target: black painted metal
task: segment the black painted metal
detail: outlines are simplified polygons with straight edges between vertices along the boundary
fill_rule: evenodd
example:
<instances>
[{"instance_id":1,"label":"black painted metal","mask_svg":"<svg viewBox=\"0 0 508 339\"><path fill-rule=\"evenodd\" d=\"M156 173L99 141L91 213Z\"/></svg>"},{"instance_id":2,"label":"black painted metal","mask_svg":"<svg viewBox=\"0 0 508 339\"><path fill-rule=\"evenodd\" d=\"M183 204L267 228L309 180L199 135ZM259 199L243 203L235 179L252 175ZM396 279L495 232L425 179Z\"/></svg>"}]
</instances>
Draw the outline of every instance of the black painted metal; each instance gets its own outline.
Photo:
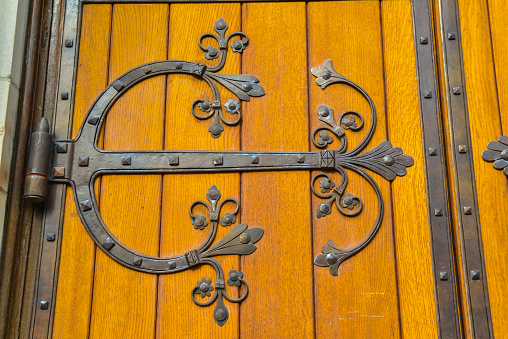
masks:
<instances>
[{"instance_id":1,"label":"black painted metal","mask_svg":"<svg viewBox=\"0 0 508 339\"><path fill-rule=\"evenodd\" d=\"M434 277L437 323L440 338L459 338L461 333L458 309L457 289L455 277L455 269L453 257L453 246L450 231L451 224L447 194L447 185L445 169L445 158L441 133L441 124L436 75L436 66L434 62L434 44L431 11L431 5L429 0L413 0L414 39L415 43L422 129L425 159L426 182L430 228L432 243L432 257Z\"/></svg>"},{"instance_id":2,"label":"black painted metal","mask_svg":"<svg viewBox=\"0 0 508 339\"><path fill-rule=\"evenodd\" d=\"M498 141L492 141L487 144L488 150L484 150L482 153L482 159L488 162L493 162L493 166L498 170L502 170L504 174L508 177L508 136L500 136Z\"/></svg>"},{"instance_id":3,"label":"black painted metal","mask_svg":"<svg viewBox=\"0 0 508 339\"><path fill-rule=\"evenodd\" d=\"M450 133L451 154L456 178L455 183L456 208L462 247L463 279L465 287L470 335L477 338L488 338L493 337L493 331L483 253L483 249L476 191L469 122L463 60L462 56L460 23L457 0L439 0L444 71ZM469 274L474 271L475 275Z\"/></svg>"}]
</instances>

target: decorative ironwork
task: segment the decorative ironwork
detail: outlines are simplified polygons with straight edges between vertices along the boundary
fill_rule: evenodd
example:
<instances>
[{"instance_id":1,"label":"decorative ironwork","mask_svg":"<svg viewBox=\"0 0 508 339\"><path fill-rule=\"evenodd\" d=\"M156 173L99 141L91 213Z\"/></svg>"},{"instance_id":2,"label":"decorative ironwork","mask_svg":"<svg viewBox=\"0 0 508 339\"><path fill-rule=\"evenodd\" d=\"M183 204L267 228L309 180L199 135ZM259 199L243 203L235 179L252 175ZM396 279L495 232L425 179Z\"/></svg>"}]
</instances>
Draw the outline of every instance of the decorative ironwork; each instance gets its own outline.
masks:
<instances>
[{"instance_id":1,"label":"decorative ironwork","mask_svg":"<svg viewBox=\"0 0 508 339\"><path fill-rule=\"evenodd\" d=\"M508 177L508 136L500 136L497 141L492 141L487 144L488 150L484 150L482 153L482 159L488 162L493 162L494 168L498 170L502 170L504 174Z\"/></svg>"},{"instance_id":2,"label":"decorative ironwork","mask_svg":"<svg viewBox=\"0 0 508 339\"><path fill-rule=\"evenodd\" d=\"M385 141L371 150L361 154L372 138L376 125L376 111L374 103L370 97L360 86L339 74L334 68L331 60L327 60L323 66L312 68L311 73L317 78L316 83L323 89L332 84L345 84L357 90L369 103L372 115L370 127L362 141L355 147L348 151L348 141L345 130L358 131L364 127L364 119L361 114L355 111L346 111L340 114L337 121L334 117L334 111L325 105L318 107L319 120L327 124L319 127L313 131L313 144L319 148L326 148L334 142L334 138L327 133L331 132L341 143L335 151L322 151L322 164L326 167L334 167L341 176L341 181L337 186L328 174L322 173L316 174L312 180L312 191L317 197L328 200L319 204L316 214L318 218L324 217L330 214L334 203L340 213L348 217L358 216L363 211L363 203L361 199L351 193L345 193L348 183L347 169L359 174L372 186L377 196L379 208L374 226L368 236L358 245L350 249L344 249L338 246L331 240L321 249L322 253L316 256L314 263L319 266L329 267L329 273L337 277L339 265L345 260L353 256L364 248L374 238L380 227L384 210L384 205L381 192L377 184L371 176L360 167L368 169L391 181L406 174L406 167L412 166L414 162L413 158L404 154L401 148L392 146L390 142ZM320 193L316 188L315 182L320 179Z\"/></svg>"},{"instance_id":3,"label":"decorative ironwork","mask_svg":"<svg viewBox=\"0 0 508 339\"><path fill-rule=\"evenodd\" d=\"M241 32L233 32L226 36L229 25L221 18L215 22L214 29L218 34L206 33L199 38L199 46L205 53L205 58L209 60L219 59L217 63L214 67L207 67L200 64L196 64L193 73L202 76L202 78L211 88L213 97L213 101L206 99L199 99L193 102L191 109L194 116L199 119L203 120L213 118L209 131L214 138L218 138L224 130L223 124L230 126L236 125L241 121L240 105L240 101L235 99L229 99L224 105L225 111L231 115L236 115L236 119L230 120L226 119L223 110L219 91L214 81L219 83L228 89L242 101L250 101L250 97L257 97L265 95L264 89L258 84L259 80L254 76L245 74L233 75L217 74L225 66L228 48L228 43L235 35L241 39L235 40L231 43L231 50L236 53L242 53L247 46L249 41L248 36ZM217 41L219 50L212 46L204 47L203 43L206 38L211 38ZM201 111L204 115L196 113L196 106ZM176 65L182 69L184 65L181 63Z\"/></svg>"}]
</instances>

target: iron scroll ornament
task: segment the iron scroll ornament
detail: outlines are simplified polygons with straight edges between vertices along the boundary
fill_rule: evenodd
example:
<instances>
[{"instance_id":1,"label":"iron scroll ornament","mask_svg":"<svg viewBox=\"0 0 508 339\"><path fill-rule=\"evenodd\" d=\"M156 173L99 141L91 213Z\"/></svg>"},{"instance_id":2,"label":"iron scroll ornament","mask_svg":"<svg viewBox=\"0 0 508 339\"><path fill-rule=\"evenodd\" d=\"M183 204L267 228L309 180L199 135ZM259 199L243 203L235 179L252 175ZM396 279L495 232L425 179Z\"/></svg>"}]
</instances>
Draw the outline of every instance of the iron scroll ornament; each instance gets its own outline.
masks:
<instances>
[{"instance_id":1,"label":"iron scroll ornament","mask_svg":"<svg viewBox=\"0 0 508 339\"><path fill-rule=\"evenodd\" d=\"M169 274L176 273L197 265L209 264L216 269L217 277L214 288L210 279L204 278L197 282L191 293L192 298L199 306L207 306L217 301L213 319L221 326L227 321L229 314L222 298L232 302L241 302L246 298L249 291L241 273L231 269L227 280L219 263L212 256L231 254L246 255L256 250L255 243L263 236L263 230L258 228L248 229L247 225L237 225L221 240L211 247L219 223L226 227L232 224L238 209L219 218L223 202L219 202L221 192L213 186L207 194L208 203L200 200L191 206L190 215L194 229L201 229L211 225L207 241L196 249L172 258L160 258L137 253L120 242L110 232L101 217L95 196L94 183L99 176L106 174L193 173L295 170L336 170L341 176L340 183L336 187L328 173L317 174L312 181L312 191L319 197L327 200L318 206L317 217L324 217L330 214L334 202L341 214L352 217L362 212L363 204L360 198L345 192L348 184L347 170L355 172L364 178L373 188L378 198L379 210L372 230L366 239L352 249L342 249L330 241L314 261L317 266L329 266L331 275L337 275L339 264L362 250L375 236L380 226L384 210L382 195L376 182L363 168L373 171L390 181L406 174L406 167L413 165L413 159L386 141L371 150L361 154L371 140L376 124L376 113L373 101L361 87L337 73L329 59L323 67L312 68L312 72L317 78L317 82L323 89L332 83L345 84L357 90L371 104L372 120L366 135L359 145L348 151L346 132L363 129L364 119L357 111L345 111L335 122L333 110L323 106L318 109L319 119L327 124L318 128L313 132L312 139L315 145L325 150L314 152L169 151L101 151L97 145L101 128L109 111L117 100L133 85L150 77L161 74L181 73L198 75L209 84L212 77L204 65L182 61L163 61L149 63L130 70L116 80L101 93L88 112L75 139L52 141L51 172L48 176L52 182L70 184L73 188L76 203L80 217L89 234L100 249L118 263L133 270L156 274ZM246 290L240 298L231 298L225 291L225 283L232 286L245 286ZM193 214L195 204L206 205L210 214L209 219ZM222 38L219 43L221 50L229 38L223 38L226 27L215 25ZM334 141L334 136L341 142L337 150L326 150ZM211 296L211 300L201 303L195 298L198 293L202 297ZM253 86L247 93L255 88L256 80L245 81ZM313 185L320 178L320 193ZM243 85L234 84L230 78L230 85L240 89ZM220 53L219 66L226 54ZM212 58L214 54L207 49L208 56ZM215 74L215 80L225 76ZM234 203L238 206L238 202L226 199Z\"/></svg>"},{"instance_id":2,"label":"iron scroll ornament","mask_svg":"<svg viewBox=\"0 0 508 339\"><path fill-rule=\"evenodd\" d=\"M508 136L500 136L497 141L492 141L487 144L488 149L482 152L482 156L483 160L489 162L493 162L494 168L498 170L502 170L504 174L508 177Z\"/></svg>"}]
</instances>

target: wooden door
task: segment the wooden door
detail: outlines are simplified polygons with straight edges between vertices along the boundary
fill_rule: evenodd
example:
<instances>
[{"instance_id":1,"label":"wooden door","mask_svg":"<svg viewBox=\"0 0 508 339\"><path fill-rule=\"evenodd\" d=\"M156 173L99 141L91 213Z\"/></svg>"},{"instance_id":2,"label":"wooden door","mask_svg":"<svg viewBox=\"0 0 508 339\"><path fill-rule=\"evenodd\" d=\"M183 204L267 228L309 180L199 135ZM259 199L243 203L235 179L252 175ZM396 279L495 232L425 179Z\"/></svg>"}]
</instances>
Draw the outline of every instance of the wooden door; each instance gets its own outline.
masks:
<instances>
[{"instance_id":1,"label":"wooden door","mask_svg":"<svg viewBox=\"0 0 508 339\"><path fill-rule=\"evenodd\" d=\"M441 112L445 112L447 93L441 76L447 69L439 20L440 4L429 1L226 2L215 3L66 0L59 43L58 94L50 127L53 137L51 183L46 205L29 335L34 338L216 338L326 338L424 338L474 336L475 323L467 287L463 289L465 251L453 251L462 241L453 199L457 198L449 186L446 157L452 135L442 136ZM76 178L97 168L91 199L84 200ZM96 229L89 216L93 212L100 216L107 228ZM501 305L493 307L494 325L501 324ZM487 267L497 260L487 255ZM227 40L231 32L244 32ZM478 192L480 211L484 197Z\"/></svg>"}]
</instances>

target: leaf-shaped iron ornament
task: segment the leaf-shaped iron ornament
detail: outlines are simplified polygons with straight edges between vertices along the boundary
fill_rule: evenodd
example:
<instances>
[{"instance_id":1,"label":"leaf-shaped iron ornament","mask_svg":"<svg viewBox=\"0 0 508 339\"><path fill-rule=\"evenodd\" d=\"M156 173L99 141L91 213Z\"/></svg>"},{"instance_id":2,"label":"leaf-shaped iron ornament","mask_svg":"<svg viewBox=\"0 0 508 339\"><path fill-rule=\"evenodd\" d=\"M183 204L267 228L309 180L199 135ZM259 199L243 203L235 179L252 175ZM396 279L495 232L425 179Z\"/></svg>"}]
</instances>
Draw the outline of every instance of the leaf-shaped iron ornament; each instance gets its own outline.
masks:
<instances>
[{"instance_id":1,"label":"leaf-shaped iron ornament","mask_svg":"<svg viewBox=\"0 0 508 339\"><path fill-rule=\"evenodd\" d=\"M334 203L340 213L351 218L358 215L363 211L363 203L361 199L351 193L345 193L348 183L348 175L346 169L353 171L365 179L373 188L377 196L379 209L373 227L368 235L361 243L350 249L343 249L329 239L328 245L321 248L322 253L316 256L314 263L319 266L328 267L331 275L337 276L340 264L345 260L355 255L368 245L377 233L380 227L384 211L384 205L382 195L378 185L374 180L362 167L372 171L391 181L398 176L403 176L407 173L406 168L412 166L414 162L413 158L404 154L401 148L392 146L390 142L385 141L368 151L360 154L370 142L374 133L376 125L376 111L374 103L370 97L360 86L338 73L334 68L331 60L327 60L324 65L312 68L311 73L317 78L316 83L323 89L332 84L343 84L351 87L360 93L370 105L372 118L369 129L361 142L349 151L346 131L356 132L364 128L364 117L356 111L348 111L342 112L336 121L333 109L323 105L318 108L319 120L326 124L313 131L312 140L315 146L322 149L322 167L330 167L338 171L341 177L340 183L336 185L328 173L320 173L314 176L312 183L313 194L327 201L319 204L316 213L317 218L321 218L331 214ZM340 143L336 150L325 150L336 141ZM316 187L319 179L319 191Z\"/></svg>"},{"instance_id":2,"label":"leaf-shaped iron ornament","mask_svg":"<svg viewBox=\"0 0 508 339\"><path fill-rule=\"evenodd\" d=\"M498 170L502 170L504 174L508 177L508 136L500 136L497 141L492 141L487 144L488 150L484 150L482 153L482 159L488 162L493 162L494 168Z\"/></svg>"},{"instance_id":3,"label":"leaf-shaped iron ornament","mask_svg":"<svg viewBox=\"0 0 508 339\"><path fill-rule=\"evenodd\" d=\"M231 269L228 279L224 277L224 273L221 265L211 257L223 255L250 255L258 248L254 244L262 238L264 231L260 228L249 228L245 223L236 226L210 249L210 247L216 236L219 221L225 228L235 222L239 207L237 199L230 198L220 201L221 193L214 184L205 196L210 203L200 200L193 202L188 210L195 229L205 229L197 226L208 225L207 217L192 213L196 206L200 205L205 207L209 212L210 228L208 236L204 243L195 251L189 252L196 264L208 264L216 270L216 282L214 287L212 283L212 279L202 278L192 290L191 295L194 302L201 307L209 306L217 300L217 304L214 311L214 320L219 326L223 326L229 318L229 312L224 303L223 299L236 303L240 303L247 297L249 289L243 277L243 273ZM246 289L243 295L239 298L230 297L225 290L225 278L229 285L239 287L243 284ZM222 209L226 203L232 203L235 207L233 211L226 213L220 218ZM198 294L201 298L212 297L204 303L195 299Z\"/></svg>"},{"instance_id":4,"label":"leaf-shaped iron ornament","mask_svg":"<svg viewBox=\"0 0 508 339\"><path fill-rule=\"evenodd\" d=\"M222 103L219 91L215 82L219 83L230 91L242 101L250 101L250 97L259 97L265 94L264 89L258 84L259 80L255 77L247 74L242 74L230 75L217 73L224 67L227 55L229 41L234 37L239 37L239 40L234 40L231 44L232 51L236 53L242 53L247 46L249 42L248 36L241 32L233 32L226 36L229 25L221 18L215 22L214 29L218 35L211 33L205 33L199 39L199 46L205 53L205 58L209 60L218 59L217 65L210 67L199 64L202 68L199 75L205 80L212 90L213 101L206 99L199 99L193 102L191 108L193 115L197 118L203 120L213 118L212 123L208 129L213 138L218 138L224 130L223 124L230 126L236 125L241 121L240 104L237 100L229 99L227 103ZM214 39L218 44L219 50L212 46L205 47L203 43L206 38ZM224 108L227 113L236 117L232 120L227 120L224 114ZM199 109L204 114L198 114L196 109Z\"/></svg>"}]
</instances>

